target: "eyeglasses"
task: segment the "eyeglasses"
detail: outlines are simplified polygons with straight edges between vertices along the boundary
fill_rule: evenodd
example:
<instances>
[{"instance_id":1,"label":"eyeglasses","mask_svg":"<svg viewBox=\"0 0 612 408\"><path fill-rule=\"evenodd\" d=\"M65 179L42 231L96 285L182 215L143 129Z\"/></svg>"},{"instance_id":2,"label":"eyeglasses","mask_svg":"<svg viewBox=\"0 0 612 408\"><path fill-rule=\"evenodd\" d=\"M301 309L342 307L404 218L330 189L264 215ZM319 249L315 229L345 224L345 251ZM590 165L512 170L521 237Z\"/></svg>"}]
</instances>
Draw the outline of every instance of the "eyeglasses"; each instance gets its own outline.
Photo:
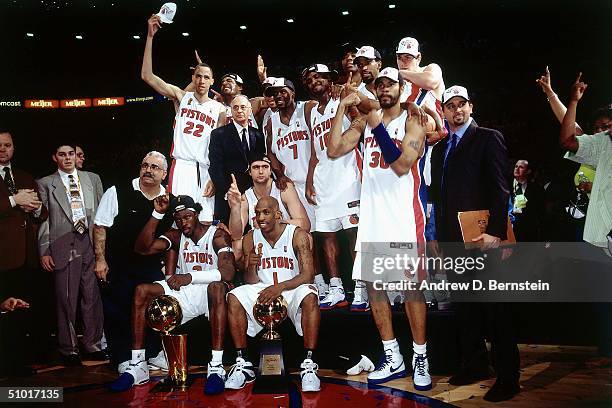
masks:
<instances>
[{"instance_id":1,"label":"eyeglasses","mask_svg":"<svg viewBox=\"0 0 612 408\"><path fill-rule=\"evenodd\" d=\"M149 170L156 171L161 170L163 169L159 166L155 164L151 164L144 162L140 166L142 170L146 170L151 169Z\"/></svg>"}]
</instances>

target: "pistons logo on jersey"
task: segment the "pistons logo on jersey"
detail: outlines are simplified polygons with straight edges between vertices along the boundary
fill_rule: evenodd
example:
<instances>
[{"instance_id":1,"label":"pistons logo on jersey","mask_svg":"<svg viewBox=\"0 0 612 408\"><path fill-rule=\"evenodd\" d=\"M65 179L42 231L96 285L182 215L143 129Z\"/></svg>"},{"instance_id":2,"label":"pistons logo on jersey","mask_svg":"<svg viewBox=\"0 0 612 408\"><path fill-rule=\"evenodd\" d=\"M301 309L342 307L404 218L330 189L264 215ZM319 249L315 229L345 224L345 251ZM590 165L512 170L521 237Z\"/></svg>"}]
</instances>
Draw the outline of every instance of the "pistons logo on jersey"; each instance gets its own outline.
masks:
<instances>
[{"instance_id":1,"label":"pistons logo on jersey","mask_svg":"<svg viewBox=\"0 0 612 408\"><path fill-rule=\"evenodd\" d=\"M280 268L288 269L290 270L294 270L294 264L293 259L286 257L279 256L277 257L272 257L262 258L260 266L261 269Z\"/></svg>"},{"instance_id":2,"label":"pistons logo on jersey","mask_svg":"<svg viewBox=\"0 0 612 408\"><path fill-rule=\"evenodd\" d=\"M213 265L213 255L206 252L184 252L183 255L184 260L186 264L192 263L205 264L209 265Z\"/></svg>"}]
</instances>

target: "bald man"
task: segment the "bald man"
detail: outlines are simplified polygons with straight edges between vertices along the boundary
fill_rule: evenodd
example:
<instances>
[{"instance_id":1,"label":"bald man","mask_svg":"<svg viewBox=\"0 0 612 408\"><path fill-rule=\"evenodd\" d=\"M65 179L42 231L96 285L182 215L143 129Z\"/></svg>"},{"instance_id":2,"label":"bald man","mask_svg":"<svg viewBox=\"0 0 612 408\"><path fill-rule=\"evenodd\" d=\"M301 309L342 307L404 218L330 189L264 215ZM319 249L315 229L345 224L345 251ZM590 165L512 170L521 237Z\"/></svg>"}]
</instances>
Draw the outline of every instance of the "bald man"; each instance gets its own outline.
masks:
<instances>
[{"instance_id":1,"label":"bald man","mask_svg":"<svg viewBox=\"0 0 612 408\"><path fill-rule=\"evenodd\" d=\"M241 193L252 186L252 180L247 171L250 162L253 157L265 155L265 141L263 133L259 130L249 125L249 119L252 114L251 102L245 95L237 95L232 99L231 104L233 122L212 131L209 149L209 158L210 164L209 173L216 190L214 218L227 223L229 218L229 207L225 195L231 185L231 173L235 175L238 187Z\"/></svg>"}]
</instances>

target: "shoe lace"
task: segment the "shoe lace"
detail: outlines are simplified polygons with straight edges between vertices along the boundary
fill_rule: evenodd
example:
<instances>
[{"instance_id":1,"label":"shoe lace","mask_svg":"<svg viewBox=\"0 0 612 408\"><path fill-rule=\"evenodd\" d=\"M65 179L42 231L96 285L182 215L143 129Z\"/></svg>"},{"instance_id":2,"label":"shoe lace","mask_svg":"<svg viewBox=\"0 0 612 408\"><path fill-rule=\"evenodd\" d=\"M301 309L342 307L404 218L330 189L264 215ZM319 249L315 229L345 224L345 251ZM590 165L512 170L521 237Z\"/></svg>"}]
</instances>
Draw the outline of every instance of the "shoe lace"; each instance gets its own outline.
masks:
<instances>
[{"instance_id":1,"label":"shoe lace","mask_svg":"<svg viewBox=\"0 0 612 408\"><path fill-rule=\"evenodd\" d=\"M421 376L425 376L426 374L426 370L425 366L426 362L426 357L423 355L417 355L415 359L415 365L414 369L417 373L417 374Z\"/></svg>"},{"instance_id":2,"label":"shoe lace","mask_svg":"<svg viewBox=\"0 0 612 408\"><path fill-rule=\"evenodd\" d=\"M302 369L301 374L302 376L308 373L311 373L316 374L316 370L318 369L318 365L311 361L309 362L303 362L301 366Z\"/></svg>"},{"instance_id":3,"label":"shoe lace","mask_svg":"<svg viewBox=\"0 0 612 408\"><path fill-rule=\"evenodd\" d=\"M384 370L387 366L391 366L392 364L392 353L390 352L385 351L384 355L380 360L376 368L376 371Z\"/></svg>"}]
</instances>

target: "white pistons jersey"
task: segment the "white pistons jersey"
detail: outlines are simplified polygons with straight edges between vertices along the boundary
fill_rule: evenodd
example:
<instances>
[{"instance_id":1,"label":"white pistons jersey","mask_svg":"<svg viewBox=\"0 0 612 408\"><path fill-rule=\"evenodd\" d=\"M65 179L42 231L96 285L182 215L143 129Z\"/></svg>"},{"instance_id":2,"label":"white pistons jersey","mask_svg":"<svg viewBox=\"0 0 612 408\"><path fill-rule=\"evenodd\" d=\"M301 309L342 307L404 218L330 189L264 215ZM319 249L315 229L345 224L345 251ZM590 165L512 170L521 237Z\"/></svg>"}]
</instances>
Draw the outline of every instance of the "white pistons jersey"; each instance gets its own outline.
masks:
<instances>
[{"instance_id":1,"label":"white pistons jersey","mask_svg":"<svg viewBox=\"0 0 612 408\"><path fill-rule=\"evenodd\" d=\"M198 102L193 92L186 92L181 101L175 117L173 143L171 151L171 155L173 158L186 160L200 163L205 166L209 166L208 152L211 132L218 126L218 121L220 113L224 111L224 106L220 103L213 100L209 100L203 103Z\"/></svg>"},{"instance_id":2,"label":"white pistons jersey","mask_svg":"<svg viewBox=\"0 0 612 408\"><path fill-rule=\"evenodd\" d=\"M285 229L278 240L273 247L268 243L259 229L253 231L254 250L256 251L260 243L263 245L261 262L257 273L261 282L270 285L274 283L274 272L277 272L277 281L280 282L286 281L291 279L299 274L299 264L293 248L293 237L296 226L289 224L285 224Z\"/></svg>"},{"instance_id":3,"label":"white pistons jersey","mask_svg":"<svg viewBox=\"0 0 612 408\"><path fill-rule=\"evenodd\" d=\"M272 139L271 150L279 161L285 166L285 175L291 179L294 183L301 184L305 183L308 170L308 166L311 154L310 140L310 136L307 124L305 118L305 102L296 102L296 108L292 116L288 125L282 124L279 111L271 114L271 123Z\"/></svg>"},{"instance_id":4,"label":"white pistons jersey","mask_svg":"<svg viewBox=\"0 0 612 408\"><path fill-rule=\"evenodd\" d=\"M425 226L426 188L422 178L422 173L424 161L422 156L416 160L409 172L401 176L397 175L384 160L380 149L371 131L371 127L366 126L364 137L363 175L361 193L359 226L358 230L356 250L360 250L362 242L401 242L408 243L425 242L424 232ZM404 137L407 112L403 110L401 115L390 122L386 127L391 138L400 149Z\"/></svg>"},{"instance_id":5,"label":"white pistons jersey","mask_svg":"<svg viewBox=\"0 0 612 408\"><path fill-rule=\"evenodd\" d=\"M244 194L248 204L249 224L253 230L260 227L255 226L255 207L258 201L258 199L254 191L253 187L247 189ZM269 196L274 198L278 201L280 210L282 214L282 218L285 220L289 220L290 216L282 200L281 195L281 191L277 188L275 183L273 181Z\"/></svg>"},{"instance_id":6,"label":"white pistons jersey","mask_svg":"<svg viewBox=\"0 0 612 408\"><path fill-rule=\"evenodd\" d=\"M227 123L233 123L233 119L232 110L231 106L225 106L225 111L226 115ZM248 125L251 127L258 128L257 122L255 117L252 112L251 112L250 116L248 120Z\"/></svg>"},{"instance_id":7,"label":"white pistons jersey","mask_svg":"<svg viewBox=\"0 0 612 408\"><path fill-rule=\"evenodd\" d=\"M218 257L214 250L213 243L215 233L217 228L211 225L206 232L196 244L190 239L181 234L181 238L179 247L178 262L178 266L182 274L194 271L205 271L217 269L217 265Z\"/></svg>"},{"instance_id":8,"label":"white pistons jersey","mask_svg":"<svg viewBox=\"0 0 612 408\"><path fill-rule=\"evenodd\" d=\"M365 83L363 82L358 86L357 90L364 95L369 99L373 100L377 100L377 98L375 94L368 90Z\"/></svg>"},{"instance_id":9,"label":"white pistons jersey","mask_svg":"<svg viewBox=\"0 0 612 408\"><path fill-rule=\"evenodd\" d=\"M356 148L341 157L332 159L327 156L327 145L329 141L331 127L339 105L339 99L328 101L322 114L318 110L318 102L311 112L311 134L318 163L314 171L314 185L317 204L315 208L316 220L326 221L358 213L360 191L359 170L357 165L359 152ZM350 120L344 115L343 119L342 132L350 127Z\"/></svg>"}]
</instances>

